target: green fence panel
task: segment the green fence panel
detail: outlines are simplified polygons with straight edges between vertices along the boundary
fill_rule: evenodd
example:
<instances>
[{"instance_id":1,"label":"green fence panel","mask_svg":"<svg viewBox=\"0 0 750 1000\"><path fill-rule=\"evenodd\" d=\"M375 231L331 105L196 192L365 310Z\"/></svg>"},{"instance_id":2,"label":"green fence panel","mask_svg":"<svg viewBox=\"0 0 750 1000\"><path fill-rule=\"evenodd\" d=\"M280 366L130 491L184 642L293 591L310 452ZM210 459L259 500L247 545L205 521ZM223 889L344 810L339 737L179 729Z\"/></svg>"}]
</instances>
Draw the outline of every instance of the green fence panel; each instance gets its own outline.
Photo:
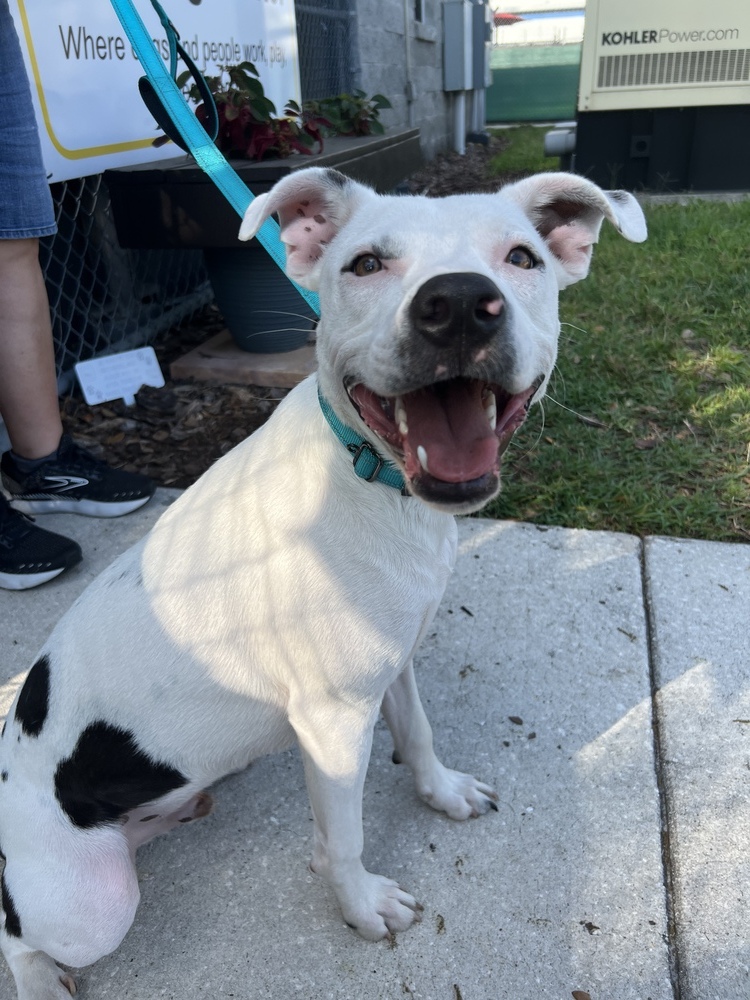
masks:
<instances>
[{"instance_id":1,"label":"green fence panel","mask_svg":"<svg viewBox=\"0 0 750 1000\"><path fill-rule=\"evenodd\" d=\"M489 124L502 123L571 120L575 119L581 55L581 43L563 45L496 47L491 52L492 85L487 89L486 106L486 119Z\"/></svg>"}]
</instances>

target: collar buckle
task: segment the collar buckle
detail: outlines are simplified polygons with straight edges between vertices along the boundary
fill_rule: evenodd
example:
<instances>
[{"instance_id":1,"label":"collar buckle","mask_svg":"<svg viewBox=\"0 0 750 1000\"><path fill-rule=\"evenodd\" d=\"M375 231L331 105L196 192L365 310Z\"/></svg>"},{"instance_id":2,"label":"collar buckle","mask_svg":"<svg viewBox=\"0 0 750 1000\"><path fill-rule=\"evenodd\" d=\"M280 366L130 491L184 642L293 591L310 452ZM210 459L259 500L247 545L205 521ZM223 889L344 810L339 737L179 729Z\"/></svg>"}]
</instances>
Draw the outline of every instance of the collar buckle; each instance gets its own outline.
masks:
<instances>
[{"instance_id":1,"label":"collar buckle","mask_svg":"<svg viewBox=\"0 0 750 1000\"><path fill-rule=\"evenodd\" d=\"M373 482L377 479L379 474L385 463L379 454L368 441L363 440L359 445L352 443L346 445L347 449L353 456L352 462L356 475L368 482ZM367 467L363 468L358 467L358 464L364 455L368 465L374 465L368 474Z\"/></svg>"}]
</instances>

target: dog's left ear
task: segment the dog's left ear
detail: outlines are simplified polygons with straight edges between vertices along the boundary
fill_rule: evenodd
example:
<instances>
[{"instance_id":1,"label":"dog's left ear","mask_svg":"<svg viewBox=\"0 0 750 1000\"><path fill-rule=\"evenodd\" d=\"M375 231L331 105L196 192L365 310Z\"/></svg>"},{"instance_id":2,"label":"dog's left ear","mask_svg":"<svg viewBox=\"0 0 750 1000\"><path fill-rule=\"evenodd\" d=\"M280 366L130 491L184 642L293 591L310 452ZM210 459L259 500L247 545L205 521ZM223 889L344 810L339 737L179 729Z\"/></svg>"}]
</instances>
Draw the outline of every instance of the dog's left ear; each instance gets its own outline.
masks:
<instances>
[{"instance_id":1,"label":"dog's left ear","mask_svg":"<svg viewBox=\"0 0 750 1000\"><path fill-rule=\"evenodd\" d=\"M631 194L622 190L606 192L585 178L569 173L543 173L534 175L502 189L502 194L513 199L525 212L547 244L558 264L558 282L561 289L586 277L590 264L593 246L597 241L602 222L606 218L615 226L622 236L633 242L643 242L647 236L645 219L639 204Z\"/></svg>"},{"instance_id":2,"label":"dog's left ear","mask_svg":"<svg viewBox=\"0 0 750 1000\"><path fill-rule=\"evenodd\" d=\"M328 245L351 216L357 206L367 199L379 197L372 190L351 180L339 172L332 169L312 167L293 172L278 182L270 192L257 196L251 203L243 219L239 233L240 240L248 240L255 236L267 218L276 212L279 218L281 239L286 246L286 273L301 285L317 291L321 260Z\"/></svg>"}]
</instances>

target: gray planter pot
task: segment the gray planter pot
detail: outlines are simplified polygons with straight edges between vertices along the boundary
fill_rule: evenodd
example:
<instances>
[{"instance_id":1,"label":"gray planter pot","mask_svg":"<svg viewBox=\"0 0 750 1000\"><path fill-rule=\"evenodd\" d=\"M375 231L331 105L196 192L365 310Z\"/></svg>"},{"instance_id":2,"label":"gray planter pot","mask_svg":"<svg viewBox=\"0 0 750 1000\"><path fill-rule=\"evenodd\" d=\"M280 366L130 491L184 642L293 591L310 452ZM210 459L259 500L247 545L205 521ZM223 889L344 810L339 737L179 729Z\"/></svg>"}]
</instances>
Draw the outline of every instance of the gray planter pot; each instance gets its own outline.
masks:
<instances>
[{"instance_id":1,"label":"gray planter pot","mask_svg":"<svg viewBox=\"0 0 750 1000\"><path fill-rule=\"evenodd\" d=\"M310 338L317 316L266 251L254 240L248 246L204 250L204 255L217 306L221 311L234 342L243 350L254 353L274 353L291 351L303 346Z\"/></svg>"}]
</instances>

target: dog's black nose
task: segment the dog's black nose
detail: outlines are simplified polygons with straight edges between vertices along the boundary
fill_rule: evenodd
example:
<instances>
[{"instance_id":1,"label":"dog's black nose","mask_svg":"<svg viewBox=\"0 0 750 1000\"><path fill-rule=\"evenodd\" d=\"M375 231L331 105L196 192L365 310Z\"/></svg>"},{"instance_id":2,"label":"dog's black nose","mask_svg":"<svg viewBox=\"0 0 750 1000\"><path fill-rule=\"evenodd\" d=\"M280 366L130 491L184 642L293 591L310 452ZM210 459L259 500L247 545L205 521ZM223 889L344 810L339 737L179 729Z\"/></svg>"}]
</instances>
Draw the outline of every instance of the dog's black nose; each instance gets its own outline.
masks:
<instances>
[{"instance_id":1,"label":"dog's black nose","mask_svg":"<svg viewBox=\"0 0 750 1000\"><path fill-rule=\"evenodd\" d=\"M465 346L480 348L490 342L502 329L505 321L505 301L502 294L493 281L483 275L468 272L442 274L428 280L416 293L410 306L410 318L414 328L436 347L449 347L461 340Z\"/></svg>"}]
</instances>

